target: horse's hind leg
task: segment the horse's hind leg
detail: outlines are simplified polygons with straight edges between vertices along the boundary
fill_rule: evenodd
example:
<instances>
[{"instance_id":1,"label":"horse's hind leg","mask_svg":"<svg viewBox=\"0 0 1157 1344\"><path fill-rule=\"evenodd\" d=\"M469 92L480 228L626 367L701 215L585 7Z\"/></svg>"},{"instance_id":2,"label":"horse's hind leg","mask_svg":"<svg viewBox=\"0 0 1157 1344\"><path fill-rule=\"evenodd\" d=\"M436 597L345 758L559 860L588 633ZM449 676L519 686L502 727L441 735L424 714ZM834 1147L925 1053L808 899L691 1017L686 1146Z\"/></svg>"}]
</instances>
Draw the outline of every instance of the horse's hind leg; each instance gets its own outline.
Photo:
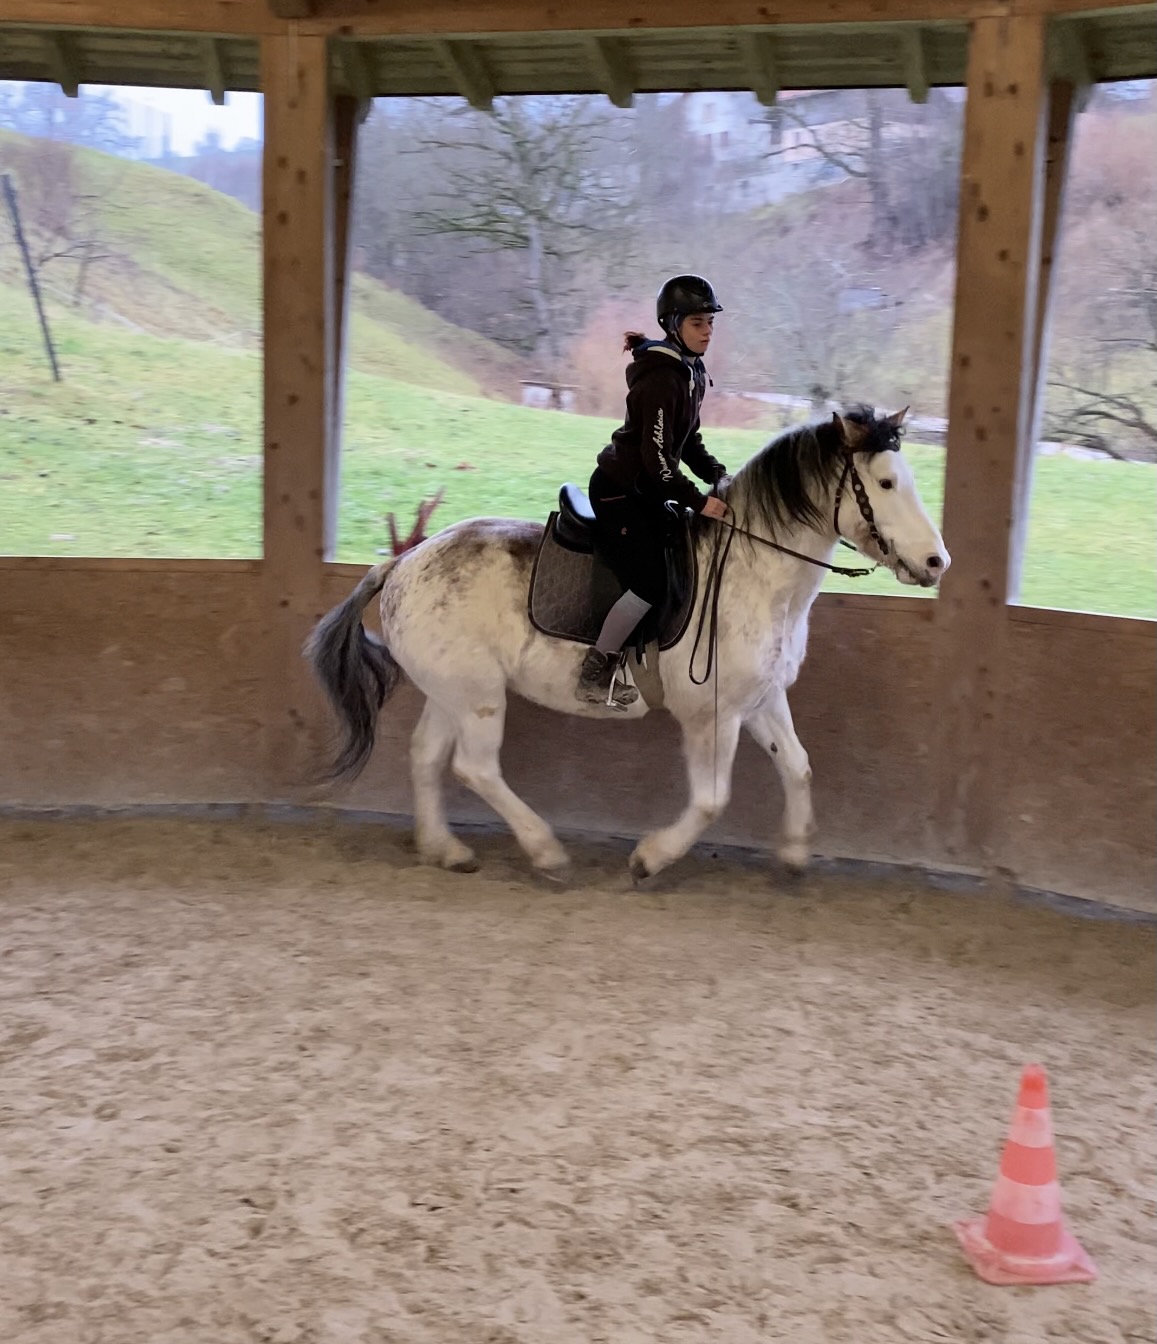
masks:
<instances>
[{"instance_id":1,"label":"horse's hind leg","mask_svg":"<svg viewBox=\"0 0 1157 1344\"><path fill-rule=\"evenodd\" d=\"M500 750L504 731L505 698L500 694L488 703L460 713L455 721L456 737L452 767L456 776L494 809L509 826L535 868L548 875L559 875L569 864L568 856L553 834L551 827L508 787L502 775L500 765Z\"/></svg>"},{"instance_id":2,"label":"horse's hind leg","mask_svg":"<svg viewBox=\"0 0 1157 1344\"><path fill-rule=\"evenodd\" d=\"M642 839L630 857L629 866L632 875L637 881L652 876L685 854L715 818L721 814L729 801L733 763L741 721L736 717L719 719L717 728L713 717L706 715L683 725L683 748L690 793L688 804L683 813L672 825L650 833Z\"/></svg>"},{"instance_id":3,"label":"horse's hind leg","mask_svg":"<svg viewBox=\"0 0 1157 1344\"><path fill-rule=\"evenodd\" d=\"M478 864L472 851L452 834L446 821L442 789L442 777L454 747L456 725L451 717L431 701L427 700L411 740L411 767L415 813L415 837L420 859L426 863L459 872L476 872Z\"/></svg>"}]
</instances>

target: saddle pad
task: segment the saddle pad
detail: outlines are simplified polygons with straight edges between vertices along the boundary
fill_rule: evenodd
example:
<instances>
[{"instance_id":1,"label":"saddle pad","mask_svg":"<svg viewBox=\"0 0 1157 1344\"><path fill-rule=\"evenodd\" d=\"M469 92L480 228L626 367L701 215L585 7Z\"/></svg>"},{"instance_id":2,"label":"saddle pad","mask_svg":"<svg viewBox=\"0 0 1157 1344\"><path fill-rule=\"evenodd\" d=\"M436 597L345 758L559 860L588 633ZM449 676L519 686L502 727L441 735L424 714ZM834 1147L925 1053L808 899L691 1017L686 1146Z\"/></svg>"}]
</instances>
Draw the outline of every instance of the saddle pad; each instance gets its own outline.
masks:
<instances>
[{"instance_id":1,"label":"saddle pad","mask_svg":"<svg viewBox=\"0 0 1157 1344\"><path fill-rule=\"evenodd\" d=\"M608 566L593 554L575 552L560 545L553 536L557 512L552 512L547 522L531 576L528 598L528 615L534 627L543 634L588 645L594 645L608 612L624 591ZM690 566L690 582L679 584L679 588L686 590L676 610L665 612L659 647L665 650L680 639L690 619L697 582L697 574L691 544L686 542L684 548L683 564Z\"/></svg>"}]
</instances>

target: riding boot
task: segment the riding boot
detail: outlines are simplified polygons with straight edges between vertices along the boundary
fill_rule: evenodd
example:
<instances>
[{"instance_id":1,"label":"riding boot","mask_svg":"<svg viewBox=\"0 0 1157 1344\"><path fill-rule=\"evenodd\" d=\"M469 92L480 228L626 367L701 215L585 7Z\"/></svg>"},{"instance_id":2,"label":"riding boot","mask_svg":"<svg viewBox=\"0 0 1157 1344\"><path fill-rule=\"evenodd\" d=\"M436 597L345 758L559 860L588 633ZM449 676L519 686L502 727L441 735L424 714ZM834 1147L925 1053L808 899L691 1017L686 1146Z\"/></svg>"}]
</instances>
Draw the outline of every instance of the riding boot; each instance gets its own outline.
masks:
<instances>
[{"instance_id":1,"label":"riding boot","mask_svg":"<svg viewBox=\"0 0 1157 1344\"><path fill-rule=\"evenodd\" d=\"M612 681L621 657L618 653L607 654L593 647L588 650L581 668L576 688L576 698L585 703L602 705L613 709L624 710L638 699L638 690L634 687L621 682L615 685L613 698L610 693Z\"/></svg>"}]
</instances>

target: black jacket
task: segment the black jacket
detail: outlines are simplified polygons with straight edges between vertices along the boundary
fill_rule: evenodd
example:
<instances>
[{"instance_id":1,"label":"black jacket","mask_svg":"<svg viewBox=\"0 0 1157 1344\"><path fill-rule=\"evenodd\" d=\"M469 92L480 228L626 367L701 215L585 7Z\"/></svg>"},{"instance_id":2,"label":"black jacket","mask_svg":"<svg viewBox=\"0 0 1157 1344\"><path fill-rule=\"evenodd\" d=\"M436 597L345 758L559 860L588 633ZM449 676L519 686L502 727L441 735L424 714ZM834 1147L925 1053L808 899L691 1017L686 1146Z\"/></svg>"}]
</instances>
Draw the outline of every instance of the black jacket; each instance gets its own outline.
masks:
<instances>
[{"instance_id":1,"label":"black jacket","mask_svg":"<svg viewBox=\"0 0 1157 1344\"><path fill-rule=\"evenodd\" d=\"M639 346L626 370L627 392L625 424L612 435L611 443L599 454L598 463L605 473L626 488L637 487L644 496L658 503L671 498L699 513L708 499L680 469L681 462L710 486L726 474L726 468L707 452L700 433L700 410L707 382L702 359L688 357L666 342L647 342Z\"/></svg>"}]
</instances>

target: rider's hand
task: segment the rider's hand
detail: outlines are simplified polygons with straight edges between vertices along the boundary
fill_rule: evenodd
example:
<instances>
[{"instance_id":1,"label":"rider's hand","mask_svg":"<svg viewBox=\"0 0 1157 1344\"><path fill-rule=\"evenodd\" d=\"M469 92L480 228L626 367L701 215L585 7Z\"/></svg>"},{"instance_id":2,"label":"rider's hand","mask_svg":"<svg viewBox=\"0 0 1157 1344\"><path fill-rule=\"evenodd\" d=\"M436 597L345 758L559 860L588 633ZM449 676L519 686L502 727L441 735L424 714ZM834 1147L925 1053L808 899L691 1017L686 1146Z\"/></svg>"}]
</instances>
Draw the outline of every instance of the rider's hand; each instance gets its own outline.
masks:
<instances>
[{"instance_id":1,"label":"rider's hand","mask_svg":"<svg viewBox=\"0 0 1157 1344\"><path fill-rule=\"evenodd\" d=\"M715 496L709 496L701 511L702 516L717 519L724 519L727 514L727 507L723 501Z\"/></svg>"}]
</instances>

